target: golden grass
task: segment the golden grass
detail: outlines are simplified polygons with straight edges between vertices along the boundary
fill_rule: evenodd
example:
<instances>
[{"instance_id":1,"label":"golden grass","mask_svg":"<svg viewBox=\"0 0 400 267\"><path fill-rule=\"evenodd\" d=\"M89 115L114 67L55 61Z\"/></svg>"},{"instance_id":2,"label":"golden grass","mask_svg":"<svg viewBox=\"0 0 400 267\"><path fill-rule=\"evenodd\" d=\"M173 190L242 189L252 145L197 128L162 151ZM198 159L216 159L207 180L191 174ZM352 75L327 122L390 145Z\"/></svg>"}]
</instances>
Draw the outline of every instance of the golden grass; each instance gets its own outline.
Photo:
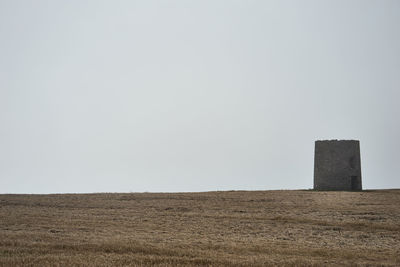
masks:
<instances>
[{"instance_id":1,"label":"golden grass","mask_svg":"<svg viewBox=\"0 0 400 267\"><path fill-rule=\"evenodd\" d=\"M240 191L193 193L68 194L50 195L0 195L0 266L149 266L216 266L220 265L253 266L327 266L331 265L372 266L400 266L400 190L382 190L358 192L320 192L300 190L296 191Z\"/></svg>"}]
</instances>

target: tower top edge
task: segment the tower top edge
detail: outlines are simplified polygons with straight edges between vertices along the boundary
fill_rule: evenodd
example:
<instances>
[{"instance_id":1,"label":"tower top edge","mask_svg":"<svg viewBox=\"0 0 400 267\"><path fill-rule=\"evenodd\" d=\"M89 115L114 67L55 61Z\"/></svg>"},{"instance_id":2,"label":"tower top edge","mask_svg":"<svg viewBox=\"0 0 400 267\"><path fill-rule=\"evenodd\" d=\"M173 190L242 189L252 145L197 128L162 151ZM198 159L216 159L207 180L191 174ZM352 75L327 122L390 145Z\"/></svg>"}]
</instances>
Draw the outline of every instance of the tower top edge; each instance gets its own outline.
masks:
<instances>
[{"instance_id":1,"label":"tower top edge","mask_svg":"<svg viewBox=\"0 0 400 267\"><path fill-rule=\"evenodd\" d=\"M359 140L351 139L346 139L340 140L336 139L332 139L330 140L317 140L314 142L360 142Z\"/></svg>"}]
</instances>

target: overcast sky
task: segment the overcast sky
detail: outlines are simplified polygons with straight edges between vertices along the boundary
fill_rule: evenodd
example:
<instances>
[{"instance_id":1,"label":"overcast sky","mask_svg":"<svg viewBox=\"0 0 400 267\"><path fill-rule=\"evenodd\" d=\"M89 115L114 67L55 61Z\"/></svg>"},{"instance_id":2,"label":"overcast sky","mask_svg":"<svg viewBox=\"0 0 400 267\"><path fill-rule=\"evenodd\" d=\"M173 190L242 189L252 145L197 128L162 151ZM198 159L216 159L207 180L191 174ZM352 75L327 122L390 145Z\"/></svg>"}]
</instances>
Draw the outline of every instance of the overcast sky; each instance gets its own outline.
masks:
<instances>
[{"instance_id":1,"label":"overcast sky","mask_svg":"<svg viewBox=\"0 0 400 267\"><path fill-rule=\"evenodd\" d=\"M314 141L320 139L360 139L364 188L400 188L400 1L375 0L285 1L171 1L39 1L0 0L0 193L111 192L152 192L230 190L304 189L313 187Z\"/></svg>"}]
</instances>

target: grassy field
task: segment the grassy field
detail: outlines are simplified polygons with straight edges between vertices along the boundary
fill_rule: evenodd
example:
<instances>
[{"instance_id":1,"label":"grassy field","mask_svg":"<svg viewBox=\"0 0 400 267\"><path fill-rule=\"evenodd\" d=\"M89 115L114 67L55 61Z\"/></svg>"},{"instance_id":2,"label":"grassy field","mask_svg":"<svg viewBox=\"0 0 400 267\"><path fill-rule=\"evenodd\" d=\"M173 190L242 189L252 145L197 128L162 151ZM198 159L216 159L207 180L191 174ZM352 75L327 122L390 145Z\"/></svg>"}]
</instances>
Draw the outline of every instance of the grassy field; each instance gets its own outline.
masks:
<instances>
[{"instance_id":1,"label":"grassy field","mask_svg":"<svg viewBox=\"0 0 400 267\"><path fill-rule=\"evenodd\" d=\"M193 265L213 265L264 266L273 265L296 266L348 265L367 266L400 266L400 190L378 190L359 192L272 191L241 191L190 193L126 193L35 195L0 195L0 266L66 266L155 265L162 266Z\"/></svg>"}]
</instances>

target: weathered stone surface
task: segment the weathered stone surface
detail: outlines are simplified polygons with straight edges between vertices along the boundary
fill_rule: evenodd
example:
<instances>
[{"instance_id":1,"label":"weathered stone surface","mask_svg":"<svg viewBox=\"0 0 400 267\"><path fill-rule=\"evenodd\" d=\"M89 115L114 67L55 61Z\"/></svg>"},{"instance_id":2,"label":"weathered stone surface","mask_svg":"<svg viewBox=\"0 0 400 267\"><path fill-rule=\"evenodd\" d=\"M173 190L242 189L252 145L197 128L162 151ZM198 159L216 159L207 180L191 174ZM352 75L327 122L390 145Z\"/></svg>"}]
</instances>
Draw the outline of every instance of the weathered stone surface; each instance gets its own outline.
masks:
<instances>
[{"instance_id":1,"label":"weathered stone surface","mask_svg":"<svg viewBox=\"0 0 400 267\"><path fill-rule=\"evenodd\" d=\"M355 191L362 190L361 175L361 171L360 148L359 141L355 140L325 140L321 141L316 141L315 144L314 171L314 190L338 190Z\"/></svg>"}]
</instances>

